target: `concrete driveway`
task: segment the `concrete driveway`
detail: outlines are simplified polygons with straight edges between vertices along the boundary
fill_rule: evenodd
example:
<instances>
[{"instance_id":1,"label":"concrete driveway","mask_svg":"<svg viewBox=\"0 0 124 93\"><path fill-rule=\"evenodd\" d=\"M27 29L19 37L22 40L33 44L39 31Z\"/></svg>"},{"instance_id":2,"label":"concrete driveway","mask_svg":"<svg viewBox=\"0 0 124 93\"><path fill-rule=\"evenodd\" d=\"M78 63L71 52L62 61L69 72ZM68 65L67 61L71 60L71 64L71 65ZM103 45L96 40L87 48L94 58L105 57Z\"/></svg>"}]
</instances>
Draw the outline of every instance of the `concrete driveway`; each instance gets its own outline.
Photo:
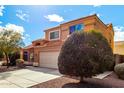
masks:
<instances>
[{"instance_id":1,"label":"concrete driveway","mask_svg":"<svg viewBox=\"0 0 124 93\"><path fill-rule=\"evenodd\" d=\"M61 74L59 74L58 70L49 69L47 68L31 67L26 67L28 68L14 71L12 71L0 73L0 88L24 88L28 87L44 82L60 77L61 77Z\"/></svg>"}]
</instances>

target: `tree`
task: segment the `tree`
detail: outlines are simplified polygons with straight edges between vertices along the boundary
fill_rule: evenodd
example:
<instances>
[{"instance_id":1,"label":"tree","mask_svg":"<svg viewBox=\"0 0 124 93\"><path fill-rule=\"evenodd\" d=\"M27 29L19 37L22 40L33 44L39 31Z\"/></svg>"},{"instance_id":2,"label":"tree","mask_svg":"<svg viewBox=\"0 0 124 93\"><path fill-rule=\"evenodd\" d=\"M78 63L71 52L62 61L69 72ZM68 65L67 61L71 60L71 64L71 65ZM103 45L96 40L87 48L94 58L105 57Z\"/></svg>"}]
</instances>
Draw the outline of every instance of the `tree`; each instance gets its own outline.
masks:
<instances>
[{"instance_id":1,"label":"tree","mask_svg":"<svg viewBox=\"0 0 124 93\"><path fill-rule=\"evenodd\" d=\"M0 49L0 61L1 59L1 58L5 57L4 56L2 51Z\"/></svg>"},{"instance_id":2,"label":"tree","mask_svg":"<svg viewBox=\"0 0 124 93\"><path fill-rule=\"evenodd\" d=\"M84 77L92 77L92 76L105 71L110 70L113 68L114 60L114 58L112 50L106 38L99 33L94 31L89 31L91 32L76 32L72 33L72 35L66 40L61 49L58 59L58 64L59 72L62 74L73 76L76 76L81 77L81 82L82 82Z\"/></svg>"},{"instance_id":3,"label":"tree","mask_svg":"<svg viewBox=\"0 0 124 93\"><path fill-rule=\"evenodd\" d=\"M0 32L0 49L4 54L6 58L7 66L8 67L9 67L9 63L10 59L9 61L9 55L14 53L20 50L21 47L25 45L24 44L22 37L22 34L16 31L3 28Z\"/></svg>"},{"instance_id":4,"label":"tree","mask_svg":"<svg viewBox=\"0 0 124 93\"><path fill-rule=\"evenodd\" d=\"M17 52L16 52L12 54L9 54L9 56L10 66L15 66L16 64L16 60L21 58L20 55L21 55L20 52L21 51Z\"/></svg>"}]
</instances>

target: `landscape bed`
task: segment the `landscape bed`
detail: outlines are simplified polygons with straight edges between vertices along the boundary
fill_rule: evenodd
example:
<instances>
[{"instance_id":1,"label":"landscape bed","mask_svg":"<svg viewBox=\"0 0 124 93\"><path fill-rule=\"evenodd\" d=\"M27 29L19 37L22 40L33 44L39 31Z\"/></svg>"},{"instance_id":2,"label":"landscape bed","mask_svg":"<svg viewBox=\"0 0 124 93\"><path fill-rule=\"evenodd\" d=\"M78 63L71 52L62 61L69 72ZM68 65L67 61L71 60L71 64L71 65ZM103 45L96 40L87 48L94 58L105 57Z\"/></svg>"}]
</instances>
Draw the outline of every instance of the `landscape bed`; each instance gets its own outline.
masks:
<instances>
[{"instance_id":1,"label":"landscape bed","mask_svg":"<svg viewBox=\"0 0 124 93\"><path fill-rule=\"evenodd\" d=\"M115 73L113 71L113 73L109 75L103 79L91 78L85 78L84 81L86 82L82 83L79 83L79 80L74 79L66 77L63 77L65 76L55 79L42 83L39 84L31 87L32 88L124 88L124 80L119 79Z\"/></svg>"},{"instance_id":2,"label":"landscape bed","mask_svg":"<svg viewBox=\"0 0 124 93\"><path fill-rule=\"evenodd\" d=\"M7 66L1 66L0 69L0 73L4 72L17 70L22 69L15 66L10 66L8 69Z\"/></svg>"}]
</instances>

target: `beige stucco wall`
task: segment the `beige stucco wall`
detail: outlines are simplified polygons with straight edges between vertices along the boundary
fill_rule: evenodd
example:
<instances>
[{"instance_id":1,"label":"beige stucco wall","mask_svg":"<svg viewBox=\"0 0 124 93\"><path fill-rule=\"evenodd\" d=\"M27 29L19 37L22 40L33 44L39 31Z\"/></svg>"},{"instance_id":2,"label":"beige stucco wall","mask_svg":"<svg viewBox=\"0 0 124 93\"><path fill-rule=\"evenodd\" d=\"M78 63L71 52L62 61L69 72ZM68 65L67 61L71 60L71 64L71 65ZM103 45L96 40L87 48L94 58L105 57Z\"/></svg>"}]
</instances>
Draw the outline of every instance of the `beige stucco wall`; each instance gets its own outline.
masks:
<instances>
[{"instance_id":1,"label":"beige stucco wall","mask_svg":"<svg viewBox=\"0 0 124 93\"><path fill-rule=\"evenodd\" d=\"M69 34L69 27L77 24L83 24L84 26L84 30L82 31L86 32L92 30L93 30L97 31L103 34L106 38L110 44L112 49L114 49L114 36L112 26L108 26L108 27L103 23L95 16L90 16L92 17L88 17L75 20L71 21L66 23L60 24L60 26L53 28L51 28L45 31L45 35L47 40L49 40L49 32L52 31L56 31L56 30L60 31L60 40L65 41L67 38Z\"/></svg>"},{"instance_id":2,"label":"beige stucco wall","mask_svg":"<svg viewBox=\"0 0 124 93\"><path fill-rule=\"evenodd\" d=\"M49 40L49 33L52 31L60 31L60 26L58 26L56 27L50 28L46 30L45 31L45 39L48 40Z\"/></svg>"},{"instance_id":3,"label":"beige stucco wall","mask_svg":"<svg viewBox=\"0 0 124 93\"><path fill-rule=\"evenodd\" d=\"M124 55L124 41L122 42L118 42L120 41L116 42L115 41L114 50L114 54Z\"/></svg>"},{"instance_id":4,"label":"beige stucco wall","mask_svg":"<svg viewBox=\"0 0 124 93\"><path fill-rule=\"evenodd\" d=\"M46 52L50 51L48 52L56 51L60 51L61 47L62 46L51 46L49 47L35 47L34 50L34 60L35 62L39 62L39 56L40 52Z\"/></svg>"}]
</instances>

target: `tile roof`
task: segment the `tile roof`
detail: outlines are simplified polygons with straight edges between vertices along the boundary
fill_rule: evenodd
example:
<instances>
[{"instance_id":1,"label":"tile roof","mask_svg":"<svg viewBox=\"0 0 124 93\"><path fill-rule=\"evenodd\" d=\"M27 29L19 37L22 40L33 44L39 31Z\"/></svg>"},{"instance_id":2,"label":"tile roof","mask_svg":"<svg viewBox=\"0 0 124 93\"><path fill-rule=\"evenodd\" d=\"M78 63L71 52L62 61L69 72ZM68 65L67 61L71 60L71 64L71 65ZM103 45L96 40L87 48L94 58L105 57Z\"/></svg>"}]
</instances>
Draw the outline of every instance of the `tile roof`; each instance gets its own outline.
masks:
<instances>
[{"instance_id":1,"label":"tile roof","mask_svg":"<svg viewBox=\"0 0 124 93\"><path fill-rule=\"evenodd\" d=\"M35 47L31 44L27 46L22 49L27 49Z\"/></svg>"}]
</instances>

